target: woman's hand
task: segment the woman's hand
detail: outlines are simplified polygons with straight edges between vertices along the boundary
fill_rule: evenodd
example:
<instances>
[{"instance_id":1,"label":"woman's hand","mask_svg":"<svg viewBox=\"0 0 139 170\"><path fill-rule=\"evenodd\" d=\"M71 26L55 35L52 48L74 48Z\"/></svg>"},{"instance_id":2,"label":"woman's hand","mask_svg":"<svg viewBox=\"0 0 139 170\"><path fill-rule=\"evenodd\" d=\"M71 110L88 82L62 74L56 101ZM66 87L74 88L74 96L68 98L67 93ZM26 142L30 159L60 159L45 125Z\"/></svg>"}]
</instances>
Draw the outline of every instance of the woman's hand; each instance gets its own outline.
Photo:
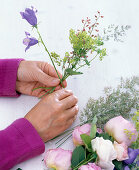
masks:
<instances>
[{"instance_id":1,"label":"woman's hand","mask_svg":"<svg viewBox=\"0 0 139 170\"><path fill-rule=\"evenodd\" d=\"M41 87L55 87L56 85L56 89L54 90L57 90L61 88L60 83L60 81L53 66L52 66L46 62L36 61L21 61L20 65L19 66L17 74L16 89L19 92L23 94L40 97L41 96L45 94L48 90L46 89L39 89L32 91L34 88ZM67 85L66 81L63 82L64 87L68 86ZM62 75L58 72L61 78L62 78Z\"/></svg>"},{"instance_id":2,"label":"woman's hand","mask_svg":"<svg viewBox=\"0 0 139 170\"><path fill-rule=\"evenodd\" d=\"M35 128L44 142L45 142L55 137L67 129L73 122L76 118L76 116L78 112L77 99L73 94L71 91L65 89L61 89L57 91L56 91L53 93L48 95L41 100L25 117Z\"/></svg>"}]
</instances>

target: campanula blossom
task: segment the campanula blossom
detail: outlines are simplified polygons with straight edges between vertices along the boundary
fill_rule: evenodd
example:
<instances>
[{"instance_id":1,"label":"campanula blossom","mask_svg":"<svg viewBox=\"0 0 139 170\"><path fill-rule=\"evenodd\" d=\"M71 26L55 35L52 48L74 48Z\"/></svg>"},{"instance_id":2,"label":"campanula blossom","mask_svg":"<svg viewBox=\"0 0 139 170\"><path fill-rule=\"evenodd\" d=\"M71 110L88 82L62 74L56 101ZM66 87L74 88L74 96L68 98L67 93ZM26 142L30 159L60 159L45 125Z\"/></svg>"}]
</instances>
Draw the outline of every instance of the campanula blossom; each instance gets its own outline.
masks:
<instances>
[{"instance_id":1,"label":"campanula blossom","mask_svg":"<svg viewBox=\"0 0 139 170\"><path fill-rule=\"evenodd\" d=\"M30 8L26 8L25 11L26 12L20 12L21 15L23 19L27 20L27 22L33 26L36 26L37 24L37 19L36 14L37 10L33 7L32 6L30 10Z\"/></svg>"},{"instance_id":2,"label":"campanula blossom","mask_svg":"<svg viewBox=\"0 0 139 170\"><path fill-rule=\"evenodd\" d=\"M136 149L128 148L128 155L129 159L124 160L124 163L128 164L132 164L139 154L139 149Z\"/></svg>"},{"instance_id":3,"label":"campanula blossom","mask_svg":"<svg viewBox=\"0 0 139 170\"><path fill-rule=\"evenodd\" d=\"M26 32L25 31L26 37L23 41L23 44L27 46L25 49L25 53L26 51L27 50L32 46L38 43L38 40L35 38L30 36L30 33Z\"/></svg>"},{"instance_id":4,"label":"campanula blossom","mask_svg":"<svg viewBox=\"0 0 139 170\"><path fill-rule=\"evenodd\" d=\"M126 167L125 165L124 170L130 170L130 169L127 165Z\"/></svg>"}]
</instances>

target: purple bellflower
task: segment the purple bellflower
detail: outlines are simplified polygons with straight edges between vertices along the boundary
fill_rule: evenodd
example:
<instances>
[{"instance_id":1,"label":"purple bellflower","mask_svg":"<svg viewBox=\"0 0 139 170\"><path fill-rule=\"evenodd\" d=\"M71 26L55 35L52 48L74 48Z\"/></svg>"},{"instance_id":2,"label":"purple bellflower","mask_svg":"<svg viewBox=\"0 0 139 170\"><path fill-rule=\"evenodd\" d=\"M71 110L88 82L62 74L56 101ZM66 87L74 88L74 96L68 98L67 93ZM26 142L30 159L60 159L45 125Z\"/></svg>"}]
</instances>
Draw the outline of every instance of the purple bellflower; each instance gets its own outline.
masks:
<instances>
[{"instance_id":1,"label":"purple bellflower","mask_svg":"<svg viewBox=\"0 0 139 170\"><path fill-rule=\"evenodd\" d=\"M29 8L27 8L26 7L25 12L20 12L21 15L23 19L28 20L26 21L32 25L32 26L36 26L37 24L37 19L36 14L37 10L33 7L31 5L31 9Z\"/></svg>"},{"instance_id":2,"label":"purple bellflower","mask_svg":"<svg viewBox=\"0 0 139 170\"><path fill-rule=\"evenodd\" d=\"M130 169L127 165L126 167L125 165L124 170L130 170Z\"/></svg>"},{"instance_id":3,"label":"purple bellflower","mask_svg":"<svg viewBox=\"0 0 139 170\"><path fill-rule=\"evenodd\" d=\"M30 36L30 33L26 32L25 31L26 37L23 41L23 44L27 46L25 49L25 53L26 51L27 50L32 46L38 43L38 40L35 38Z\"/></svg>"},{"instance_id":4,"label":"purple bellflower","mask_svg":"<svg viewBox=\"0 0 139 170\"><path fill-rule=\"evenodd\" d=\"M136 149L128 148L128 154L129 158L126 160L124 160L124 163L128 164L132 164L139 154L139 149Z\"/></svg>"}]
</instances>

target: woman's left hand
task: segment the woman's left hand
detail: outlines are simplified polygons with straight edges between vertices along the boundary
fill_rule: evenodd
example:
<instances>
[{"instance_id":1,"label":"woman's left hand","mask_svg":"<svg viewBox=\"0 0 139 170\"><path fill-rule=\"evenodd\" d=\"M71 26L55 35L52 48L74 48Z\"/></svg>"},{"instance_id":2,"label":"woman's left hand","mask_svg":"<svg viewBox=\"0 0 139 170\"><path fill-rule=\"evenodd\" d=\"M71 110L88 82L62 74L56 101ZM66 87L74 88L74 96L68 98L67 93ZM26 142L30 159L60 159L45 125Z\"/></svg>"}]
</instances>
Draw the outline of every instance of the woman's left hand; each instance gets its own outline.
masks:
<instances>
[{"instance_id":1,"label":"woman's left hand","mask_svg":"<svg viewBox=\"0 0 139 170\"><path fill-rule=\"evenodd\" d=\"M20 65L19 66L17 74L16 89L19 92L23 94L40 97L41 96L45 94L48 90L49 89L40 89L42 88L33 91L33 89L40 87L55 87L56 85L56 89L54 90L57 90L61 88L60 81L54 68L54 67L46 62L36 61L21 61ZM68 86L67 85L67 83L65 80L63 83L64 87ZM58 73L61 79L62 77L62 76L60 72L58 72Z\"/></svg>"}]
</instances>

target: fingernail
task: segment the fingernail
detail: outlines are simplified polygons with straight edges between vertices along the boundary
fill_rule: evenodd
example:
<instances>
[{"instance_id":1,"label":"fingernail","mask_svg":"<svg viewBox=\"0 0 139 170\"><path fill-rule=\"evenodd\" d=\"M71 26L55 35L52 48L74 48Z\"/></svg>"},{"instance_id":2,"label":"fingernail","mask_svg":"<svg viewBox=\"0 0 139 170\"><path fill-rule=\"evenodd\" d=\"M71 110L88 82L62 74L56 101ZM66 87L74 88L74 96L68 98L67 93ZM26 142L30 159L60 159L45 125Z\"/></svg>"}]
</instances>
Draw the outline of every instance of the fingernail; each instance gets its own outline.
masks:
<instances>
[{"instance_id":1,"label":"fingernail","mask_svg":"<svg viewBox=\"0 0 139 170\"><path fill-rule=\"evenodd\" d=\"M59 84L60 80L59 82L59 79L53 79L52 82L54 84Z\"/></svg>"},{"instance_id":2,"label":"fingernail","mask_svg":"<svg viewBox=\"0 0 139 170\"><path fill-rule=\"evenodd\" d=\"M69 90L65 89L67 92L72 93L73 93L72 90Z\"/></svg>"}]
</instances>

